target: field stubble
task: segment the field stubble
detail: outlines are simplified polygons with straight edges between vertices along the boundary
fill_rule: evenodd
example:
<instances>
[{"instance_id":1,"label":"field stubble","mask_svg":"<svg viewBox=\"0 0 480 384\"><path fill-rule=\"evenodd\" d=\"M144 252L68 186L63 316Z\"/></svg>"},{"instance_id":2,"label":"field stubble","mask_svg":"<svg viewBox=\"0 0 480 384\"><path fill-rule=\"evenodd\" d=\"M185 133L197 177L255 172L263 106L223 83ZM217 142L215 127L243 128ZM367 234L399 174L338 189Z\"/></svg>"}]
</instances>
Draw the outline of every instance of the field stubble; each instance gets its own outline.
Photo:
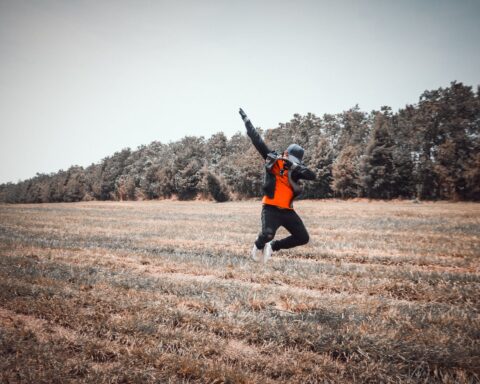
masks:
<instances>
[{"instance_id":1,"label":"field stubble","mask_svg":"<svg viewBox=\"0 0 480 384\"><path fill-rule=\"evenodd\" d=\"M480 261L480 204L462 203L300 201L296 206L312 236L308 246L276 253L266 267L248 260L249 251L259 229L260 202L229 203L153 201L148 202L101 202L31 205L0 205L0 382L106 382L155 382L308 383L383 382L387 383L448 382L471 383L480 381ZM277 236L287 234L281 229Z\"/></svg>"}]
</instances>

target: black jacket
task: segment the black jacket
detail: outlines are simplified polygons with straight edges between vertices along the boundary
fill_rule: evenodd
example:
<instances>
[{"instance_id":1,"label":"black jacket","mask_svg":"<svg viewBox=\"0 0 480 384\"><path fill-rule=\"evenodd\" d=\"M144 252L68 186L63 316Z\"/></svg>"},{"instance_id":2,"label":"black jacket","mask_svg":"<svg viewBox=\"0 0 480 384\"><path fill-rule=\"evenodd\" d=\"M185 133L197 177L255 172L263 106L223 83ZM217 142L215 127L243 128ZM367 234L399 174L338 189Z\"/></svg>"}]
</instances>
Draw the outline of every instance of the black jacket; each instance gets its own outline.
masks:
<instances>
[{"instance_id":1,"label":"black jacket","mask_svg":"<svg viewBox=\"0 0 480 384\"><path fill-rule=\"evenodd\" d=\"M271 171L276 162L281 155L270 149L265 143L252 124L250 120L246 120L245 125L247 130L247 134L250 138L253 144L257 150L265 160L265 174L263 188L264 195L268 196L269 198L273 198L275 190L276 178L274 174ZM301 187L297 182L301 179L310 180L315 180L315 173L302 164L299 164L295 169L289 172L289 181L294 192L294 197L297 197L302 191Z\"/></svg>"}]
</instances>

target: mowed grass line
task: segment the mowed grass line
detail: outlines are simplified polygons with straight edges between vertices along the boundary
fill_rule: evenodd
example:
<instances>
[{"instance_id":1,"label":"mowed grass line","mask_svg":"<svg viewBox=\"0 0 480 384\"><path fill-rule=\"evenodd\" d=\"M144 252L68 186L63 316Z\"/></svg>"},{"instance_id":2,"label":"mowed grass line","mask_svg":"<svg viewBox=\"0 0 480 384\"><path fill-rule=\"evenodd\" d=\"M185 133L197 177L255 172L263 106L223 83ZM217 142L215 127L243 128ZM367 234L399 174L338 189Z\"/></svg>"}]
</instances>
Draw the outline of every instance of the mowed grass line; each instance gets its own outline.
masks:
<instances>
[{"instance_id":1,"label":"mowed grass line","mask_svg":"<svg viewBox=\"0 0 480 384\"><path fill-rule=\"evenodd\" d=\"M108 313L117 316L120 311L124 329L129 333L138 325L147 332L147 338L152 339L152 334L158 336L157 323L169 319L167 323L177 329L185 327L201 333L211 330L214 335L221 335L229 339L236 337L261 345L272 340L281 345L282 349L286 347L311 350L320 353L324 347L331 348L338 340L337 332L327 332L336 330L343 321L355 325L355 321L361 320L358 315L344 307L344 312L335 314L326 309L313 311L308 317L301 315L275 322L263 320L260 324L256 320L260 315L241 315L241 323L248 325L249 332L245 334L240 324L230 321L228 317L223 315L211 299L206 303L190 300L180 306L201 311L200 316L196 313L170 312L160 317L161 309L179 307L171 302L165 303L140 296L136 293L136 305L124 301L120 310L114 310L116 304L122 297L112 293L94 310L90 308L84 320L81 313L75 312L74 308L83 308L98 303L99 298L89 297L69 304L70 294L55 301L52 297L52 283L49 283L45 299L37 285L33 290L35 294L35 305L18 300L11 305L18 311L32 315L39 315L52 321L48 316L54 316L53 321L64 326L87 324L79 330L84 335L92 326L91 314L95 314L95 320L107 321L108 317L101 314L107 309ZM91 270L82 271L76 268L50 265L39 274L42 279L52 276L57 280L66 280L71 283L84 284L93 282ZM195 286L168 286L164 291L175 298L197 297L206 291L205 287L197 291ZM102 325L100 334L97 326L93 331L96 337L108 338L109 333L118 331L113 324ZM138 284L132 276L132 284L146 288L150 291L161 292L161 281L158 286ZM347 360L348 352L344 345L341 351L333 351L334 356ZM141 309L153 301L155 309L148 317L146 310ZM323 329L313 326L318 320L330 325ZM379 346L361 346L370 353L374 352ZM258 303L252 302L246 305L258 311L261 307ZM296 329L300 317L304 323L310 322L300 330ZM20 297L25 287L17 286L13 289ZM25 270L37 276L39 268L33 269L26 266ZM323 334L323 343L316 339L312 332ZM135 321L130 321L124 307L131 309L130 316L134 316ZM454 359L458 359L463 364L469 363L463 360L465 356L456 355ZM276 366L272 373L276 375L283 370ZM216 292L214 286L208 285L208 293ZM282 297L282 299L294 301L294 297ZM359 328L365 331L365 325L361 324ZM274 351L275 356L279 357L279 351ZM191 349L198 353L199 347ZM283 377L291 376L286 372ZM118 285L122 286L124 282L120 281ZM2 291L8 294L6 287ZM53 292L62 292L58 288ZM81 291L94 289L90 287ZM212 339L211 335L205 339ZM183 344L188 343L186 338ZM6 286L12 286L12 282ZM353 337L351 331L349 337Z\"/></svg>"},{"instance_id":2,"label":"mowed grass line","mask_svg":"<svg viewBox=\"0 0 480 384\"><path fill-rule=\"evenodd\" d=\"M309 246L277 254L265 268L250 262L246 257L258 229L259 204L255 202L219 204L200 202L95 203L0 206L1 308L22 326L2 328L2 353L9 365L1 366L5 380L21 373L36 372L36 380L56 377L50 364L65 357L64 372L72 381L122 381L154 382L159 380L203 382L398 382L439 381L474 382L478 380L479 353L478 250L479 207L474 204L439 204L327 202L300 202L298 206L313 237ZM21 370L21 359L13 358L10 350L19 331L32 336L12 348L23 351L36 370ZM37 321L70 330L67 338L63 332L45 332L44 327L32 326ZM83 341L71 351L67 346L76 336ZM37 360L55 349L47 365ZM124 349L126 341L137 346L136 352ZM408 246L401 240L411 238Z\"/></svg>"}]
</instances>

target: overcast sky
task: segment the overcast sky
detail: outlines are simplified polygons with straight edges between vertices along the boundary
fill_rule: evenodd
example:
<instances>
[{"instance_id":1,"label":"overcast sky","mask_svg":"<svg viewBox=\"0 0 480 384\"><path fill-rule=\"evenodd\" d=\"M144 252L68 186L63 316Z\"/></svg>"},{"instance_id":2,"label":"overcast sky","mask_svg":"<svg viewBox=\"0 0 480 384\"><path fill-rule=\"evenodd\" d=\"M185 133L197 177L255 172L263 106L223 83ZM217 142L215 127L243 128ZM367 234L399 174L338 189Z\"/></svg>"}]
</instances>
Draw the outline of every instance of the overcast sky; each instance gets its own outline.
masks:
<instances>
[{"instance_id":1,"label":"overcast sky","mask_svg":"<svg viewBox=\"0 0 480 384\"><path fill-rule=\"evenodd\" d=\"M50 1L0 0L0 183L33 177L36 172L47 173L76 164L86 166L125 147L133 148L157 140L167 143L188 135L206 136L222 131L229 136L244 128L237 112L241 105L257 127L271 128L289 120L294 113L338 113L357 104L366 112L388 104L395 110L415 101L424 90L447 86L453 79L475 87L480 83L480 1L459 0L293 1L232 0L110 1Z\"/></svg>"}]
</instances>

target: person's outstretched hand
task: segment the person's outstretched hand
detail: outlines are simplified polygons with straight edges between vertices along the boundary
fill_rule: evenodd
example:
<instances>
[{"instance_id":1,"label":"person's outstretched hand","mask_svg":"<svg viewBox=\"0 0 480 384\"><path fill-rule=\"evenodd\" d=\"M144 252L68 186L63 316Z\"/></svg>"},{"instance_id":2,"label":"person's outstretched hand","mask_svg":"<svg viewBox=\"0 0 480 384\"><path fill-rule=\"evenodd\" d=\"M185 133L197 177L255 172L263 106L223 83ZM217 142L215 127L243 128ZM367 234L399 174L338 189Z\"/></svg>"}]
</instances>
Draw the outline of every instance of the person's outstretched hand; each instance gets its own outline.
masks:
<instances>
[{"instance_id":1,"label":"person's outstretched hand","mask_svg":"<svg viewBox=\"0 0 480 384\"><path fill-rule=\"evenodd\" d=\"M239 110L239 113L244 121L245 123L248 119L248 118L246 114L241 107Z\"/></svg>"}]
</instances>

